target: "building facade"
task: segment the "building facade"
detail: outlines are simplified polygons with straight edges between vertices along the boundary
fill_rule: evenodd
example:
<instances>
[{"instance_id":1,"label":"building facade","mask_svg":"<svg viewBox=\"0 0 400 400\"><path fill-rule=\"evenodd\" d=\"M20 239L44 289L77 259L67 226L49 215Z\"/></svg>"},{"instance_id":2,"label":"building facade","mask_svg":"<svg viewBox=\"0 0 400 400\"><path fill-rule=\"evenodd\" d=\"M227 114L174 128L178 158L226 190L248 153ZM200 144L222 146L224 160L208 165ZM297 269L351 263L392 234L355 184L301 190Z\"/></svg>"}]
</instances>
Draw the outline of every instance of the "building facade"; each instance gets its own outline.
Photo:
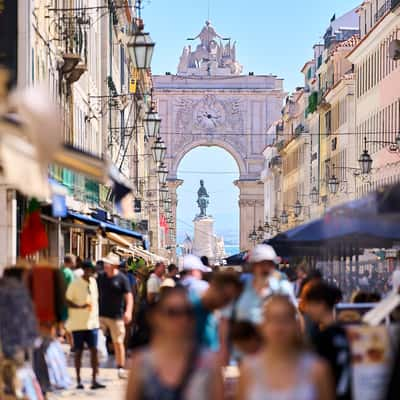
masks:
<instances>
[{"instance_id":1,"label":"building facade","mask_svg":"<svg viewBox=\"0 0 400 400\"><path fill-rule=\"evenodd\" d=\"M266 167L263 174L264 179L266 204L265 213L265 223L267 234L286 230L313 218L321 216L327 208L355 196L358 164L354 159L356 154L355 123L355 78L352 65L347 56L358 43L359 39L358 15L355 9L338 18L332 18L324 36L324 43L313 46L313 58L305 63L301 70L305 83L288 96L282 110L281 120L276 124L275 151L267 148L264 153L266 160ZM337 182L334 193L331 192L329 183L334 178Z\"/></svg>"},{"instance_id":2,"label":"building facade","mask_svg":"<svg viewBox=\"0 0 400 400\"><path fill-rule=\"evenodd\" d=\"M354 66L356 85L355 91L356 103L355 109L356 113L357 157L366 149L373 159L371 175L367 181L358 183L357 192L360 195L389 183L399 182L400 174L400 156L396 138L398 137L400 129L400 63L399 58L400 18L399 1L366 1L359 7L358 12L360 17L361 41L348 57Z\"/></svg>"},{"instance_id":3,"label":"building facade","mask_svg":"<svg viewBox=\"0 0 400 400\"><path fill-rule=\"evenodd\" d=\"M207 21L201 32L194 40L200 40L196 47L184 47L176 76L170 73L154 77L155 95L157 99L159 112L162 119L161 134L168 147L166 159L169 171L168 180L172 198L176 200L176 188L181 182L177 175L179 164L186 153L198 146L215 146L223 148L233 156L237 163L240 174L239 180L235 182L240 191L239 205L240 211L240 247L244 250L253 246L248 236L254 226L264 220L264 198L260 175L264 167L264 160L261 152L269 140L267 131L271 124L278 118L284 96L282 80L273 75L259 76L252 74L242 75L242 68L237 59L235 44L218 34L210 23ZM176 217L176 202L175 200L173 213Z\"/></svg>"},{"instance_id":4,"label":"building facade","mask_svg":"<svg viewBox=\"0 0 400 400\"><path fill-rule=\"evenodd\" d=\"M18 68L16 82L19 88L41 84L45 86L52 100L59 105L64 144L85 157L102 160L113 168L130 187L129 206L122 209L116 202L111 183L104 179L96 179L76 169L55 162L50 167L49 178L62 186L65 191L67 211L85 218L96 218L100 225L115 227L115 231L139 233L154 253L167 255L165 236L164 210L162 206L160 212L158 166L150 156L154 140L145 137L143 121L151 107L152 80L150 70L137 70L133 68L128 42L142 21L136 18L136 11L130 1L117 0L106 3L99 0L30 0L17 5L18 17L16 24L18 28ZM68 224L43 213L50 242L49 248L40 255L44 258L59 261L65 253L71 252L83 257L98 259L113 245L121 245L95 229L86 232L68 213ZM13 263L19 255L18 238L22 225L24 212L28 199L4 184L0 188L0 203L2 211L0 226L1 249L0 264ZM132 237L127 236L128 242L139 245Z\"/></svg>"}]
</instances>

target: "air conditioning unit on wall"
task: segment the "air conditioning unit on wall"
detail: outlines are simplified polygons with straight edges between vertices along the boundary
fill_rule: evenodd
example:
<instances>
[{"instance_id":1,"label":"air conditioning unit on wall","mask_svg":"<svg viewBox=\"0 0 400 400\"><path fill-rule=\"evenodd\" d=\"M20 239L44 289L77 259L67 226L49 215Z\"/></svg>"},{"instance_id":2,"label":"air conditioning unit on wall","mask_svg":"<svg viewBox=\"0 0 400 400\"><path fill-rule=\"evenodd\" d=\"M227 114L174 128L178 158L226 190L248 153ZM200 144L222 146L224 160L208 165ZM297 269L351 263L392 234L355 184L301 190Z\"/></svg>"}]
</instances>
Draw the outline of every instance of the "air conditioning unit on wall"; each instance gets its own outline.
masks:
<instances>
[{"instance_id":1,"label":"air conditioning unit on wall","mask_svg":"<svg viewBox=\"0 0 400 400\"><path fill-rule=\"evenodd\" d=\"M389 42L389 56L391 59L395 61L400 60L400 40L396 39L393 40Z\"/></svg>"}]
</instances>

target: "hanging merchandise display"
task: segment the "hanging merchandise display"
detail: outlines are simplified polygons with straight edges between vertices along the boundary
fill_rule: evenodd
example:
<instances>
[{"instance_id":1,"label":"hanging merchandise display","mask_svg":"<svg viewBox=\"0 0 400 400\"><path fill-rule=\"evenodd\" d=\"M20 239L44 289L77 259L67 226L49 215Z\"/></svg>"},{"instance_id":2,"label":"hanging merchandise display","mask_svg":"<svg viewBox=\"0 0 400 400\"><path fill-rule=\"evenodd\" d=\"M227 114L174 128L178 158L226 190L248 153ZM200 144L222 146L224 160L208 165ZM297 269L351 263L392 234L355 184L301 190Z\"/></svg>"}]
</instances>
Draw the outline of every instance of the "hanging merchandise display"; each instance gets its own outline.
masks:
<instances>
[{"instance_id":1,"label":"hanging merchandise display","mask_svg":"<svg viewBox=\"0 0 400 400\"><path fill-rule=\"evenodd\" d=\"M38 336L37 325L31 299L28 291L25 286L14 279L4 278L0 280L0 341L3 354L7 357L11 357L19 351L23 351L32 348L35 340Z\"/></svg>"},{"instance_id":2,"label":"hanging merchandise display","mask_svg":"<svg viewBox=\"0 0 400 400\"><path fill-rule=\"evenodd\" d=\"M48 266L34 266L32 269L31 286L33 302L35 306L35 311L39 324L43 324L47 325L62 321L64 307L66 306L65 294L66 290L65 283L61 270Z\"/></svg>"},{"instance_id":3,"label":"hanging merchandise display","mask_svg":"<svg viewBox=\"0 0 400 400\"><path fill-rule=\"evenodd\" d=\"M20 236L20 253L22 257L28 256L48 247L48 237L44 225L41 220L40 215L41 210L39 202L34 198L30 200L24 222L22 230Z\"/></svg>"},{"instance_id":4,"label":"hanging merchandise display","mask_svg":"<svg viewBox=\"0 0 400 400\"><path fill-rule=\"evenodd\" d=\"M35 266L30 265L23 267L5 268L4 275L0 282L0 399L5 392L10 399L21 399L42 400L45 394L54 390L70 388L71 380L68 373L66 357L60 344L51 334L53 328L62 318L62 312L65 305L65 284L61 271L51 266Z\"/></svg>"}]
</instances>

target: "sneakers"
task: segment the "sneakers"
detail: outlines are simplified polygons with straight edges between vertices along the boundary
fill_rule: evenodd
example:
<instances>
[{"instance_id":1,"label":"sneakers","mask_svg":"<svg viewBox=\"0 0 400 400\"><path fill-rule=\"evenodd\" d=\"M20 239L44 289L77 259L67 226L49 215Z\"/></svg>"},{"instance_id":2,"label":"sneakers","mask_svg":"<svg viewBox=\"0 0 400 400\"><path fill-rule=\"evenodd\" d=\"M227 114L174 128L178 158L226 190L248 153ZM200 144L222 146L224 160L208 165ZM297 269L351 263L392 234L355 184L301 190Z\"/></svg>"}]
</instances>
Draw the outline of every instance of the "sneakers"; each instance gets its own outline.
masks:
<instances>
[{"instance_id":1,"label":"sneakers","mask_svg":"<svg viewBox=\"0 0 400 400\"><path fill-rule=\"evenodd\" d=\"M84 389L84 385L80 382L78 383L76 388L79 390L83 390Z\"/></svg>"},{"instance_id":2,"label":"sneakers","mask_svg":"<svg viewBox=\"0 0 400 400\"><path fill-rule=\"evenodd\" d=\"M93 382L91 386L91 389L94 390L101 389L105 389L106 387L106 385L101 384L98 382Z\"/></svg>"},{"instance_id":3,"label":"sneakers","mask_svg":"<svg viewBox=\"0 0 400 400\"><path fill-rule=\"evenodd\" d=\"M122 368L118 368L118 375L119 379L127 379L128 375L126 370Z\"/></svg>"}]
</instances>

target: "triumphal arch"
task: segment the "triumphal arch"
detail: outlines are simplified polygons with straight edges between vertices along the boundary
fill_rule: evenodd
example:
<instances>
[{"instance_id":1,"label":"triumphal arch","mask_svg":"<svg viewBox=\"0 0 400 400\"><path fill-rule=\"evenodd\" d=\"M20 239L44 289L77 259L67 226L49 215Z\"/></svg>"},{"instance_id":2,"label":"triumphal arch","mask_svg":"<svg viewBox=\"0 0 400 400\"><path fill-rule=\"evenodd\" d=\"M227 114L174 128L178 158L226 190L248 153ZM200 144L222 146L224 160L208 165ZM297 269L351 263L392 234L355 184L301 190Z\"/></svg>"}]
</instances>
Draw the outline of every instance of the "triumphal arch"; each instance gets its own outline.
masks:
<instances>
[{"instance_id":1,"label":"triumphal arch","mask_svg":"<svg viewBox=\"0 0 400 400\"><path fill-rule=\"evenodd\" d=\"M239 202L240 212L240 248L245 249L251 247L247 237L254 225L263 220L263 186L260 180L260 174L264 167L263 149L273 140L267 134L267 130L273 122L280 118L284 95L282 80L273 75L257 75L251 73L243 74L243 68L236 56L236 44L231 39L218 34L212 25L207 21L200 34L193 38L183 50L176 74L154 75L154 94L157 101L159 114L162 119L161 134L167 146L166 162L169 170L168 182L173 204L173 214L176 218L176 189L183 182L177 178L178 165L186 153L198 146L218 146L229 152L236 160L240 173L239 179L234 182L240 190ZM263 52L262 47L253 52Z\"/></svg>"}]
</instances>

